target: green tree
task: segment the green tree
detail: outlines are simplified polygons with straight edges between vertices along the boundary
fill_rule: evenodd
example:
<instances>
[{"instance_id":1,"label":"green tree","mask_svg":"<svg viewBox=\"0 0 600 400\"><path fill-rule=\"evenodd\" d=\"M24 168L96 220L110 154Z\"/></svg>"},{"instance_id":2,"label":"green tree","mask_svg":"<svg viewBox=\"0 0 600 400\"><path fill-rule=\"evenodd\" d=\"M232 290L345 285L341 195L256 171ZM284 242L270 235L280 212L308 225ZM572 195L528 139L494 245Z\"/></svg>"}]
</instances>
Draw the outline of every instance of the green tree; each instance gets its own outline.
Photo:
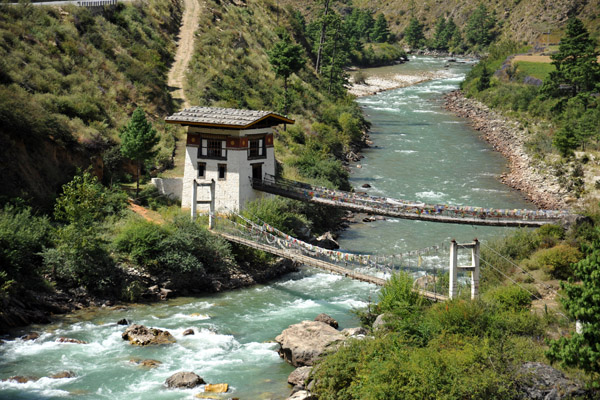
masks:
<instances>
[{"instance_id":1,"label":"green tree","mask_svg":"<svg viewBox=\"0 0 600 400\"><path fill-rule=\"evenodd\" d=\"M407 27L404 32L405 38L409 46L413 49L415 49L419 47L425 38L423 31L423 25L417 19L413 17L410 21Z\"/></svg>"},{"instance_id":2,"label":"green tree","mask_svg":"<svg viewBox=\"0 0 600 400\"><path fill-rule=\"evenodd\" d=\"M596 241L591 247L587 257L574 265L574 275L578 283L571 277L568 282L562 282L561 286L567 296L561 301L569 315L582 323L582 333L573 333L570 337L563 337L550 343L550 348L547 355L550 360L562 362L565 366L576 366L596 376L600 373L600 242ZM598 385L598 379L595 379L596 385Z\"/></svg>"},{"instance_id":3,"label":"green tree","mask_svg":"<svg viewBox=\"0 0 600 400\"><path fill-rule=\"evenodd\" d=\"M558 52L552 55L552 64L556 67L555 71L551 72L544 85L542 91L550 95L560 95L561 91L557 90L559 85L567 85L571 88L570 95L574 96L581 92L591 92L597 90L597 85L600 78L600 67L597 60L599 54L596 48L597 43L589 34L581 21L575 17L571 17L568 22L565 36L561 38Z\"/></svg>"},{"instance_id":4,"label":"green tree","mask_svg":"<svg viewBox=\"0 0 600 400\"><path fill-rule=\"evenodd\" d=\"M131 118L127 125L120 131L121 145L121 153L125 157L135 161L137 165L136 198L139 193L139 185L142 163L157 154L154 148L159 142L160 138L150 122L147 121L144 111L138 107L133 113Z\"/></svg>"},{"instance_id":5,"label":"green tree","mask_svg":"<svg viewBox=\"0 0 600 400\"><path fill-rule=\"evenodd\" d=\"M391 36L387 22L383 14L379 14L375 22L371 35L371 39L375 42L379 43L383 43L389 41Z\"/></svg>"},{"instance_id":6,"label":"green tree","mask_svg":"<svg viewBox=\"0 0 600 400\"><path fill-rule=\"evenodd\" d=\"M303 50L301 45L293 43L291 37L287 32L283 32L280 36L280 41L278 41L268 53L270 63L275 74L284 79L284 114L287 113L289 105L288 86L288 80L292 73L298 72L304 65L306 61L302 54Z\"/></svg>"},{"instance_id":7,"label":"green tree","mask_svg":"<svg viewBox=\"0 0 600 400\"><path fill-rule=\"evenodd\" d=\"M105 187L101 185L96 176L92 175L88 170L75 176L71 182L63 185L61 194L56 201L54 211L55 218L60 221L66 222L70 224L77 224L81 226L89 226L104 219L106 216L117 213L125 207L125 197L123 193L109 191Z\"/></svg>"},{"instance_id":8,"label":"green tree","mask_svg":"<svg viewBox=\"0 0 600 400\"><path fill-rule=\"evenodd\" d=\"M433 39L432 47L438 50L448 50L448 41L446 35L446 20L440 15L436 23Z\"/></svg>"},{"instance_id":9,"label":"green tree","mask_svg":"<svg viewBox=\"0 0 600 400\"><path fill-rule=\"evenodd\" d=\"M474 45L486 46L490 44L496 35L495 29L496 21L495 17L489 13L485 5L481 3L470 16L465 31L465 35L467 40Z\"/></svg>"},{"instance_id":10,"label":"green tree","mask_svg":"<svg viewBox=\"0 0 600 400\"><path fill-rule=\"evenodd\" d=\"M477 89L478 91L482 91L488 89L490 86L490 75L486 65L484 63L480 73L480 77L477 83Z\"/></svg>"}]
</instances>

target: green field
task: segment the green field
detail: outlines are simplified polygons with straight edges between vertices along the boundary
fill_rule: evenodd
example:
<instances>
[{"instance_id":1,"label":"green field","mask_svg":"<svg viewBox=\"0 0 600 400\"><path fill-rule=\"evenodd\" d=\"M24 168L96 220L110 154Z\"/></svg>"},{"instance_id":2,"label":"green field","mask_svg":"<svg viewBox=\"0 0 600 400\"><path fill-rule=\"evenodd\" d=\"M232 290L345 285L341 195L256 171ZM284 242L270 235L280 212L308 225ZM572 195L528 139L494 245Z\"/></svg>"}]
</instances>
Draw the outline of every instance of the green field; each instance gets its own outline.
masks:
<instances>
[{"instance_id":1,"label":"green field","mask_svg":"<svg viewBox=\"0 0 600 400\"><path fill-rule=\"evenodd\" d=\"M555 70L555 66L551 64L539 62L520 61L515 64L517 67L517 71L524 76L531 76L538 79L544 80L551 72Z\"/></svg>"}]
</instances>

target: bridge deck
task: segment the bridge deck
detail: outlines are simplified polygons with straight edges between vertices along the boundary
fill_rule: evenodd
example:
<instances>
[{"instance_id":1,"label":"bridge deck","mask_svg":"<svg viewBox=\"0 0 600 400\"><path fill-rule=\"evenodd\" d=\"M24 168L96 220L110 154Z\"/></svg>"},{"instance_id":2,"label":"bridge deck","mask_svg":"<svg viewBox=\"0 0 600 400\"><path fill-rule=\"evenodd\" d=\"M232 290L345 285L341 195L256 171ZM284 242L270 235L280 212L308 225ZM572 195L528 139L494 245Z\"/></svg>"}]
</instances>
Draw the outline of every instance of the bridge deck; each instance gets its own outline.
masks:
<instances>
[{"instance_id":1,"label":"bridge deck","mask_svg":"<svg viewBox=\"0 0 600 400\"><path fill-rule=\"evenodd\" d=\"M348 210L352 211L403 219L459 224L512 227L538 227L548 224L557 223L557 219L527 219L513 218L470 216L454 216L450 215L418 213L383 207L376 204L370 205L339 200L333 200L325 197L311 196L306 194L306 189L297 188L288 184L280 184L263 180L254 180L252 183L254 189L273 194L298 200L305 201Z\"/></svg>"},{"instance_id":2,"label":"bridge deck","mask_svg":"<svg viewBox=\"0 0 600 400\"><path fill-rule=\"evenodd\" d=\"M337 265L320 260L314 259L308 256L288 250L286 250L256 242L251 240L225 233L212 231L229 241L237 243L283 257L306 265L351 278L352 279L381 286L385 284L386 280L384 279L364 274L348 269L341 267ZM414 290L424 297L434 301L446 301L448 297L440 294L419 289Z\"/></svg>"}]
</instances>

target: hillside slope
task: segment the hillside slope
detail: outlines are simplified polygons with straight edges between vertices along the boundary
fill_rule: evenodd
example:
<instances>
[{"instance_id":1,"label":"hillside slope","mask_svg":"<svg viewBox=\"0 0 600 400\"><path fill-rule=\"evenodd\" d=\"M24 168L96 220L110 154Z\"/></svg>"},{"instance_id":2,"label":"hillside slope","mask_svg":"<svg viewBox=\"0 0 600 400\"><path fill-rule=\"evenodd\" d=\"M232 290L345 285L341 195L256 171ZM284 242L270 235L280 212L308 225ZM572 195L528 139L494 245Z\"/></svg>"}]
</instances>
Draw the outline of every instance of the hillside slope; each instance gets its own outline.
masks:
<instances>
[{"instance_id":1,"label":"hillside slope","mask_svg":"<svg viewBox=\"0 0 600 400\"><path fill-rule=\"evenodd\" d=\"M86 8L73 6L55 7L22 5L0 8L0 145L0 163L4 167L0 179L0 195L7 198L20 197L48 205L60 186L71 179L77 167L86 168L93 163L97 176L111 172L104 162L118 141L118 132L136 107L142 106L153 120L160 120L172 110L172 103L166 83L168 65L172 59L175 35L178 30L181 12L178 0L163 1L151 0L144 3L122 4L93 13ZM161 148L168 149L173 139L165 136ZM112 151L112 159L118 158L118 152Z\"/></svg>"},{"instance_id":2,"label":"hillside slope","mask_svg":"<svg viewBox=\"0 0 600 400\"><path fill-rule=\"evenodd\" d=\"M549 36L543 33L551 32L549 38L551 43L557 42L560 35L565 26L569 14L573 13L581 19L595 36L600 35L600 0L499 0L492 2L484 2L487 8L494 13L500 24L501 37L527 42L533 46L537 43L545 44ZM401 37L413 14L425 27L427 37L432 36L437 18L442 17L452 17L458 26L463 30L466 25L469 17L480 3L467 0L453 0L449 1L433 0L414 1L410 0L353 0L353 6L369 9L376 13L382 12L389 22L390 30ZM305 0L296 1L286 0L280 3L289 4L299 8L308 14L313 14L319 11L320 6L315 6L315 1ZM337 5L343 9L344 5Z\"/></svg>"}]
</instances>

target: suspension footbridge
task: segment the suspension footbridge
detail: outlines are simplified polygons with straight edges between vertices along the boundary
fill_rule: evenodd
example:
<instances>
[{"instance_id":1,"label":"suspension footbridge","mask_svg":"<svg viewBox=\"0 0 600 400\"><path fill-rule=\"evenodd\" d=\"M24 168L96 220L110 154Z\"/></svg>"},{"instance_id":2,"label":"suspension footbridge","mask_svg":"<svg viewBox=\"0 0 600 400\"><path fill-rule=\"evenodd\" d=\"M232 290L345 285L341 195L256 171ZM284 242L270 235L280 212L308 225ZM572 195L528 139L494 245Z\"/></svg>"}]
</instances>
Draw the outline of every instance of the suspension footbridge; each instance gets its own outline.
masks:
<instances>
[{"instance_id":1,"label":"suspension footbridge","mask_svg":"<svg viewBox=\"0 0 600 400\"><path fill-rule=\"evenodd\" d=\"M364 194L329 189L310 185L295 181L279 178L266 174L264 179L251 179L252 187L256 190L307 202L359 212L396 218L458 224L516 227L538 227L543 225L559 223L572 214L565 211L549 210L499 209L481 207L435 204L371 196Z\"/></svg>"}]
</instances>

